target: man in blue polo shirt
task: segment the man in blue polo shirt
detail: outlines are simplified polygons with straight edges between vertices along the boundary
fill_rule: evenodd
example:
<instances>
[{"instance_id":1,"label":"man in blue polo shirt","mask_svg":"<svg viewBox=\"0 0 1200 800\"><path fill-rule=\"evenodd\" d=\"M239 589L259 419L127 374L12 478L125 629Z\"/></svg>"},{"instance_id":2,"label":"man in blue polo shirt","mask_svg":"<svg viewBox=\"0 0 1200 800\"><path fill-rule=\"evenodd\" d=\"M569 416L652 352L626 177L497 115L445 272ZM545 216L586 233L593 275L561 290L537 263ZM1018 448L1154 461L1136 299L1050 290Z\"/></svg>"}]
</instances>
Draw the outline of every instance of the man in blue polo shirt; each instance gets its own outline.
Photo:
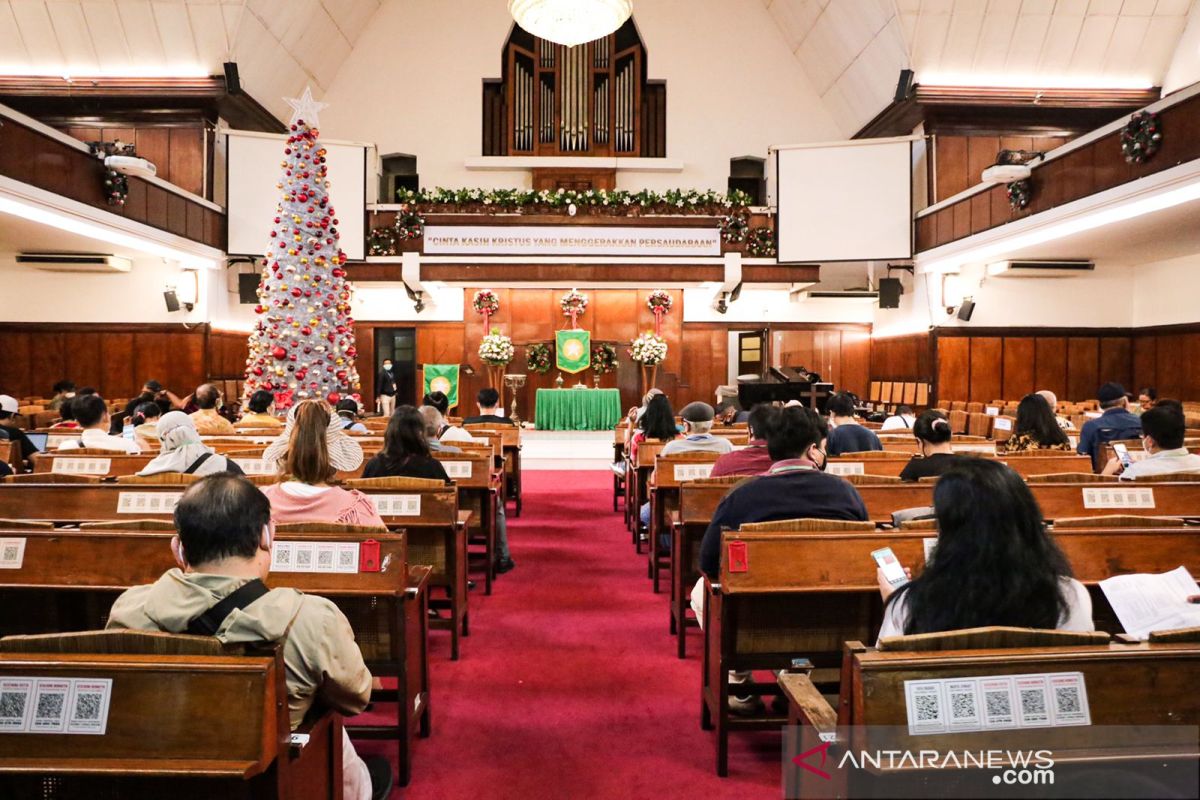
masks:
<instances>
[{"instance_id":1,"label":"man in blue polo shirt","mask_svg":"<svg viewBox=\"0 0 1200 800\"><path fill-rule=\"evenodd\" d=\"M1102 410L1102 415L1085 423L1081 429L1077 449L1078 454L1091 456L1094 464L1098 470L1106 462L1102 457L1105 443L1115 441L1140 438L1142 434L1142 426L1139 417L1129 412L1127 396L1124 387L1119 383L1107 382L1097 390L1097 399Z\"/></svg>"}]
</instances>

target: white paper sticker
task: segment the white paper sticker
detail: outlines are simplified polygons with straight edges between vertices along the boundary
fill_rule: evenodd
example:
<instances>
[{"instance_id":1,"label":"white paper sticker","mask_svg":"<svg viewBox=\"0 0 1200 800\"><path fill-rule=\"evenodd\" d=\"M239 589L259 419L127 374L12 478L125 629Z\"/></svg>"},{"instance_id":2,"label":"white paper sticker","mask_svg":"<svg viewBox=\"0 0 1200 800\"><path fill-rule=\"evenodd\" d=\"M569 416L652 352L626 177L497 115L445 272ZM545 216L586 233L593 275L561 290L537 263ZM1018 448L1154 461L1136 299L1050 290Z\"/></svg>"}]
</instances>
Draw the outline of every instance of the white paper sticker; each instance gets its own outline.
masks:
<instances>
[{"instance_id":1,"label":"white paper sticker","mask_svg":"<svg viewBox=\"0 0 1200 800\"><path fill-rule=\"evenodd\" d=\"M1069 434L1068 437L1069 443L1072 449L1076 449L1078 445L1078 437L1074 435Z\"/></svg>"},{"instance_id":2,"label":"white paper sticker","mask_svg":"<svg viewBox=\"0 0 1200 800\"><path fill-rule=\"evenodd\" d=\"M294 571L294 562L295 558L294 549L294 543L288 542L274 541L272 547L272 562L270 570L273 572L290 572Z\"/></svg>"},{"instance_id":3,"label":"white paper sticker","mask_svg":"<svg viewBox=\"0 0 1200 800\"><path fill-rule=\"evenodd\" d=\"M1049 698L1046 675L1022 675L1014 677L1018 703L1017 709L1020 727L1024 728L1049 726L1051 722Z\"/></svg>"},{"instance_id":4,"label":"white paper sticker","mask_svg":"<svg viewBox=\"0 0 1200 800\"><path fill-rule=\"evenodd\" d=\"M714 464L712 463L698 463L694 464L678 464L674 465L674 479L678 482L701 479L705 479L710 477Z\"/></svg>"},{"instance_id":5,"label":"white paper sticker","mask_svg":"<svg viewBox=\"0 0 1200 800\"><path fill-rule=\"evenodd\" d=\"M1004 676L962 677L949 679L905 681L909 735L1006 729L1090 725L1091 721L1083 675L1079 672Z\"/></svg>"},{"instance_id":6,"label":"white paper sticker","mask_svg":"<svg viewBox=\"0 0 1200 800\"><path fill-rule=\"evenodd\" d=\"M1107 485L1099 487L1087 487L1082 489L1084 507L1088 509L1152 509L1156 507L1153 488L1139 488L1123 487L1115 485Z\"/></svg>"},{"instance_id":7,"label":"white paper sticker","mask_svg":"<svg viewBox=\"0 0 1200 800\"><path fill-rule=\"evenodd\" d=\"M0 682L0 733L11 732L24 732L28 731L32 707L32 699L34 680L29 678L2 678Z\"/></svg>"},{"instance_id":8,"label":"white paper sticker","mask_svg":"<svg viewBox=\"0 0 1200 800\"><path fill-rule=\"evenodd\" d=\"M369 495L375 505L378 512L381 516L421 516L421 495Z\"/></svg>"},{"instance_id":9,"label":"white paper sticker","mask_svg":"<svg viewBox=\"0 0 1200 800\"><path fill-rule=\"evenodd\" d=\"M1013 427L1013 421L1009 419L997 417L993 423L993 429L996 431L1011 431Z\"/></svg>"},{"instance_id":10,"label":"white paper sticker","mask_svg":"<svg viewBox=\"0 0 1200 800\"><path fill-rule=\"evenodd\" d=\"M1061 673L1049 675L1048 680L1052 701L1052 710L1055 726L1090 725L1091 723L1086 691L1082 673Z\"/></svg>"},{"instance_id":11,"label":"white paper sticker","mask_svg":"<svg viewBox=\"0 0 1200 800\"><path fill-rule=\"evenodd\" d=\"M860 475L865 474L865 464L862 462L835 462L831 461L827 463L826 471L831 474L836 475Z\"/></svg>"},{"instance_id":12,"label":"white paper sticker","mask_svg":"<svg viewBox=\"0 0 1200 800\"><path fill-rule=\"evenodd\" d=\"M1015 688L1011 677L998 676L991 678L982 678L977 682L982 695L983 727L988 730L1011 728L1017 727Z\"/></svg>"},{"instance_id":13,"label":"white paper sticker","mask_svg":"<svg viewBox=\"0 0 1200 800\"><path fill-rule=\"evenodd\" d=\"M72 681L68 679L54 679L45 678L37 680L33 703L32 717L29 731L35 733L62 733L66 731L68 706L72 688Z\"/></svg>"},{"instance_id":14,"label":"white paper sticker","mask_svg":"<svg viewBox=\"0 0 1200 800\"><path fill-rule=\"evenodd\" d=\"M112 683L112 679L74 679L73 689L70 701L67 728L67 733L101 735L105 733L108 714Z\"/></svg>"},{"instance_id":15,"label":"white paper sticker","mask_svg":"<svg viewBox=\"0 0 1200 800\"><path fill-rule=\"evenodd\" d=\"M359 568L359 556L360 548L358 542L340 542L336 544L336 559L335 572L342 573L357 573Z\"/></svg>"},{"instance_id":16,"label":"white paper sticker","mask_svg":"<svg viewBox=\"0 0 1200 800\"><path fill-rule=\"evenodd\" d=\"M106 475L111 469L111 458L75 458L56 456L53 458L52 473L61 474Z\"/></svg>"},{"instance_id":17,"label":"white paper sticker","mask_svg":"<svg viewBox=\"0 0 1200 800\"><path fill-rule=\"evenodd\" d=\"M293 547L295 556L294 559L294 571L299 572L314 572L316 561L316 544L312 542L296 542Z\"/></svg>"},{"instance_id":18,"label":"white paper sticker","mask_svg":"<svg viewBox=\"0 0 1200 800\"><path fill-rule=\"evenodd\" d=\"M315 542L275 541L272 547L272 559L271 572L284 573L358 573L360 544L356 542Z\"/></svg>"},{"instance_id":19,"label":"white paper sticker","mask_svg":"<svg viewBox=\"0 0 1200 800\"><path fill-rule=\"evenodd\" d=\"M461 478L466 479L470 479L473 473L472 469L473 465L471 461L442 461L441 463L447 474L452 479L456 479Z\"/></svg>"},{"instance_id":20,"label":"white paper sticker","mask_svg":"<svg viewBox=\"0 0 1200 800\"><path fill-rule=\"evenodd\" d=\"M1000 412L1000 407L989 406L985 408L985 412L987 416L998 416Z\"/></svg>"},{"instance_id":21,"label":"white paper sticker","mask_svg":"<svg viewBox=\"0 0 1200 800\"><path fill-rule=\"evenodd\" d=\"M953 732L982 730L982 714L979 704L977 680L964 678L944 681L944 689L948 714L948 729Z\"/></svg>"},{"instance_id":22,"label":"white paper sticker","mask_svg":"<svg viewBox=\"0 0 1200 800\"><path fill-rule=\"evenodd\" d=\"M273 475L277 473L277 468L276 464L265 459L239 458L232 459L243 471L247 475Z\"/></svg>"},{"instance_id":23,"label":"white paper sticker","mask_svg":"<svg viewBox=\"0 0 1200 800\"><path fill-rule=\"evenodd\" d=\"M23 556L26 543L26 538L8 538L0 539L0 569L21 569L23 565Z\"/></svg>"},{"instance_id":24,"label":"white paper sticker","mask_svg":"<svg viewBox=\"0 0 1200 800\"><path fill-rule=\"evenodd\" d=\"M118 493L117 513L124 514L168 514L172 513L183 492L132 492L122 491Z\"/></svg>"},{"instance_id":25,"label":"white paper sticker","mask_svg":"<svg viewBox=\"0 0 1200 800\"><path fill-rule=\"evenodd\" d=\"M923 540L923 547L925 564L927 568L933 557L938 541L937 537L925 537Z\"/></svg>"},{"instance_id":26,"label":"white paper sticker","mask_svg":"<svg viewBox=\"0 0 1200 800\"><path fill-rule=\"evenodd\" d=\"M316 552L315 569L317 572L328 573L334 572L336 568L336 547L335 543L329 542L322 542L316 544Z\"/></svg>"},{"instance_id":27,"label":"white paper sticker","mask_svg":"<svg viewBox=\"0 0 1200 800\"><path fill-rule=\"evenodd\" d=\"M947 730L942 693L942 681L934 680L932 681L905 681L905 687L909 734L916 735L943 733Z\"/></svg>"}]
</instances>

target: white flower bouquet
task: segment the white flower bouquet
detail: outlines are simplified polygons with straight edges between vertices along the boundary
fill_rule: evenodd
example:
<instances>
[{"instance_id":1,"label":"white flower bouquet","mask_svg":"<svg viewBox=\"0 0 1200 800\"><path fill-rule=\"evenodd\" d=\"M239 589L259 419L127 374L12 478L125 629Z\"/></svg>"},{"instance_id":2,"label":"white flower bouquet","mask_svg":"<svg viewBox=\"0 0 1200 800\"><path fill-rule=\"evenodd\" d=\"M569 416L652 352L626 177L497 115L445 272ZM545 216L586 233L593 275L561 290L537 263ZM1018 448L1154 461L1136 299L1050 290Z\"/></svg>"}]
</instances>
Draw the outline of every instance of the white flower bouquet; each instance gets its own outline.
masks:
<instances>
[{"instance_id":1,"label":"white flower bouquet","mask_svg":"<svg viewBox=\"0 0 1200 800\"><path fill-rule=\"evenodd\" d=\"M649 331L640 335L631 342L629 353L633 360L647 366L656 365L664 361L667 355L667 342L661 337Z\"/></svg>"},{"instance_id":2,"label":"white flower bouquet","mask_svg":"<svg viewBox=\"0 0 1200 800\"><path fill-rule=\"evenodd\" d=\"M515 350L511 338L501 333L495 327L482 339L478 353L480 358L487 364L493 366L505 366L513 360Z\"/></svg>"}]
</instances>

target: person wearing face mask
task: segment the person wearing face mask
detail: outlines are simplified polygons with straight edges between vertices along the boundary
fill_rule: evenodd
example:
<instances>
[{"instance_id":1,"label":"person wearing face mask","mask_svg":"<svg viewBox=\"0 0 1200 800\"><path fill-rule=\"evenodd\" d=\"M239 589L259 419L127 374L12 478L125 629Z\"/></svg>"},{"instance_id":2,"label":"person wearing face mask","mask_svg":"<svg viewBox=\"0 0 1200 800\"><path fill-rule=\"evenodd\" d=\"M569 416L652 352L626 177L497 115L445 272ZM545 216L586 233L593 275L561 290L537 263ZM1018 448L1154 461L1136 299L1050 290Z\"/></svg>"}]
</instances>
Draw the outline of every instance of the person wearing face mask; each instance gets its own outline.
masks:
<instances>
[{"instance_id":1,"label":"person wearing face mask","mask_svg":"<svg viewBox=\"0 0 1200 800\"><path fill-rule=\"evenodd\" d=\"M1141 421L1143 429L1141 439L1146 456L1124 469L1118 457L1111 458L1101 474L1108 475L1119 475L1122 480L1134 480L1150 476L1174 474L1194 475L1200 472L1200 455L1190 452L1185 446L1186 425L1182 406L1171 400L1161 400L1151 409L1142 414Z\"/></svg>"},{"instance_id":2,"label":"person wearing face mask","mask_svg":"<svg viewBox=\"0 0 1200 800\"><path fill-rule=\"evenodd\" d=\"M385 358L376 381L379 411L385 417L390 417L395 409L397 391L397 384L394 372L392 359Z\"/></svg>"},{"instance_id":3,"label":"person wearing face mask","mask_svg":"<svg viewBox=\"0 0 1200 800\"><path fill-rule=\"evenodd\" d=\"M919 416L913 426L913 434L917 441L919 455L910 460L900 473L901 480L912 482L924 477L939 476L968 456L958 455L953 452L951 441L952 436L950 424L943 413L929 409Z\"/></svg>"}]
</instances>

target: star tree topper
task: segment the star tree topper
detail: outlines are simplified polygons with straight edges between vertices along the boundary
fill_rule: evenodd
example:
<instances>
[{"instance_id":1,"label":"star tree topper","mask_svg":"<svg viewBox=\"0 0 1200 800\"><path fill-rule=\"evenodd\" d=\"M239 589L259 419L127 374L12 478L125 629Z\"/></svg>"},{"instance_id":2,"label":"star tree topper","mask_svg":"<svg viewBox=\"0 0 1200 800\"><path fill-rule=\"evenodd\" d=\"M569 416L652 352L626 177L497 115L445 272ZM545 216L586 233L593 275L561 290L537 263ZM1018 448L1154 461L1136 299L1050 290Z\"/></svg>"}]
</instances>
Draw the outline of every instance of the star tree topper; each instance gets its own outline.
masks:
<instances>
[{"instance_id":1,"label":"star tree topper","mask_svg":"<svg viewBox=\"0 0 1200 800\"><path fill-rule=\"evenodd\" d=\"M310 127L315 128L319 127L318 113L330 104L316 101L312 96L311 88L307 86L300 98L284 98L293 109L293 113L289 124L296 124L303 119Z\"/></svg>"}]
</instances>

